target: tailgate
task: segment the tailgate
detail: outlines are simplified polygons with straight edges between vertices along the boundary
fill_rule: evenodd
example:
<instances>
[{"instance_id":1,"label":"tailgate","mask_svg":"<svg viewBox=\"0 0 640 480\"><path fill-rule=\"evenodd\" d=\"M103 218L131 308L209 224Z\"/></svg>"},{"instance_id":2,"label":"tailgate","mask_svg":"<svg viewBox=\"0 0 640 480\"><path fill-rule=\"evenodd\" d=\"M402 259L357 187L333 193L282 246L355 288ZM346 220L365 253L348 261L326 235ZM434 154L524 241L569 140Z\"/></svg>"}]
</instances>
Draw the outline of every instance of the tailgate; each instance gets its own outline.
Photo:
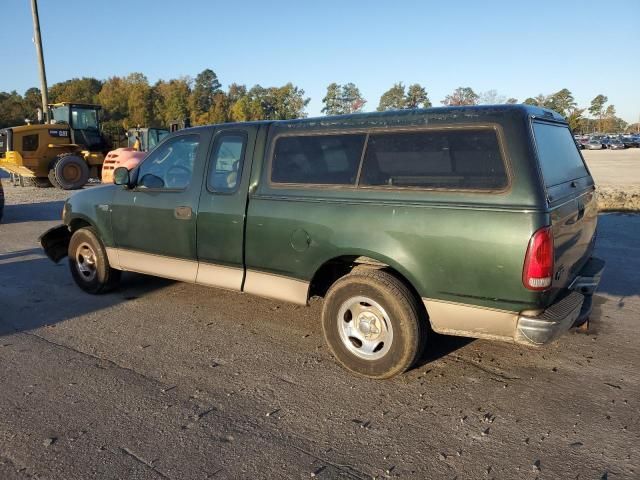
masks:
<instances>
[{"instance_id":1,"label":"tailgate","mask_svg":"<svg viewBox=\"0 0 640 480\"><path fill-rule=\"evenodd\" d=\"M534 120L532 123L539 164L550 210L551 223L554 239L555 259L552 289L560 289L568 287L591 255L594 247L597 221L597 207L594 182L566 124Z\"/></svg>"},{"instance_id":2,"label":"tailgate","mask_svg":"<svg viewBox=\"0 0 640 480\"><path fill-rule=\"evenodd\" d=\"M554 240L555 257L554 272L552 288L567 288L592 254L595 243L595 234L597 222L597 205L594 191L590 190L579 194L553 209L551 213L551 221Z\"/></svg>"}]
</instances>

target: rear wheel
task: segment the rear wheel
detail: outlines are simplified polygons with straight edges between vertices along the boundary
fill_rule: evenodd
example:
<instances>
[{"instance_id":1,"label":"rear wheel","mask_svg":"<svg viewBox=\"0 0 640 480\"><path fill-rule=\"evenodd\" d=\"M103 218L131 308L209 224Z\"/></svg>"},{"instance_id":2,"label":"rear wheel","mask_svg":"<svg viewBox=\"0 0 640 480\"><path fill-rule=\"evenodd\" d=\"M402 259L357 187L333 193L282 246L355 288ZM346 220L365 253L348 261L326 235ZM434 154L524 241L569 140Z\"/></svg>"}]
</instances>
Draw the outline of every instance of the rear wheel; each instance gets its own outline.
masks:
<instances>
[{"instance_id":1,"label":"rear wheel","mask_svg":"<svg viewBox=\"0 0 640 480\"><path fill-rule=\"evenodd\" d=\"M356 269L350 274L336 281L329 290L325 299L322 315L323 329L326 342L339 363L348 369L360 375L378 379L389 378L405 371L412 366L419 357L426 339L427 321L423 317L416 297L402 281L385 271L366 267Z\"/></svg>"},{"instance_id":2,"label":"rear wheel","mask_svg":"<svg viewBox=\"0 0 640 480\"><path fill-rule=\"evenodd\" d=\"M86 292L94 294L105 293L114 289L118 284L121 272L110 267L105 248L92 227L84 227L73 233L69 245L68 254L70 269L73 277L78 286Z\"/></svg>"},{"instance_id":3,"label":"rear wheel","mask_svg":"<svg viewBox=\"0 0 640 480\"><path fill-rule=\"evenodd\" d=\"M72 190L81 188L87 183L89 176L89 168L86 162L79 155L72 153L59 155L55 161L49 173L49 178L55 186L67 190ZM55 179L55 184L52 178L52 172Z\"/></svg>"}]
</instances>

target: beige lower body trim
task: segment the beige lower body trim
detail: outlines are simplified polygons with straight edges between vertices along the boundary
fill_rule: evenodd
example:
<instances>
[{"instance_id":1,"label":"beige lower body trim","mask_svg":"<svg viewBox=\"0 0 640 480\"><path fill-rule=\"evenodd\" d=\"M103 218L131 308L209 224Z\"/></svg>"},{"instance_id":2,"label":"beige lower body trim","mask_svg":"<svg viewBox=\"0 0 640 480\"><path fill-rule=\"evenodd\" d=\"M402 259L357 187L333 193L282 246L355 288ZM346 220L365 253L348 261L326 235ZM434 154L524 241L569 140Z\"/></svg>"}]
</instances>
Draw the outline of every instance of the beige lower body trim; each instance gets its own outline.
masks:
<instances>
[{"instance_id":1,"label":"beige lower body trim","mask_svg":"<svg viewBox=\"0 0 640 480\"><path fill-rule=\"evenodd\" d=\"M119 249L110 247L105 248L108 260L111 267L118 270L122 270L122 268L120 264L119 255Z\"/></svg>"},{"instance_id":2,"label":"beige lower body trim","mask_svg":"<svg viewBox=\"0 0 640 480\"><path fill-rule=\"evenodd\" d=\"M309 283L301 280L256 271L248 270L245 278L244 291L248 293L269 298L290 302L303 305L307 305Z\"/></svg>"},{"instance_id":3,"label":"beige lower body trim","mask_svg":"<svg viewBox=\"0 0 640 480\"><path fill-rule=\"evenodd\" d=\"M518 313L492 309L476 306L423 298L423 302L426 308L433 330L441 334L490 339L512 341L515 335L518 318Z\"/></svg>"},{"instance_id":4,"label":"beige lower body trim","mask_svg":"<svg viewBox=\"0 0 640 480\"><path fill-rule=\"evenodd\" d=\"M244 269L210 264L116 248L106 248L108 260L112 268L120 270L148 274L193 283L239 291L241 291L244 274ZM243 292L303 305L307 305L309 283L297 279L255 271L247 270Z\"/></svg>"},{"instance_id":5,"label":"beige lower body trim","mask_svg":"<svg viewBox=\"0 0 640 480\"><path fill-rule=\"evenodd\" d=\"M186 282L195 283L198 269L198 262L194 261L122 249L107 248L107 255L111 266L116 269L152 275Z\"/></svg>"},{"instance_id":6,"label":"beige lower body trim","mask_svg":"<svg viewBox=\"0 0 640 480\"><path fill-rule=\"evenodd\" d=\"M241 290L244 273L244 269L216 265L205 263L199 263L196 279L196 283L204 285L222 288L239 291Z\"/></svg>"}]
</instances>

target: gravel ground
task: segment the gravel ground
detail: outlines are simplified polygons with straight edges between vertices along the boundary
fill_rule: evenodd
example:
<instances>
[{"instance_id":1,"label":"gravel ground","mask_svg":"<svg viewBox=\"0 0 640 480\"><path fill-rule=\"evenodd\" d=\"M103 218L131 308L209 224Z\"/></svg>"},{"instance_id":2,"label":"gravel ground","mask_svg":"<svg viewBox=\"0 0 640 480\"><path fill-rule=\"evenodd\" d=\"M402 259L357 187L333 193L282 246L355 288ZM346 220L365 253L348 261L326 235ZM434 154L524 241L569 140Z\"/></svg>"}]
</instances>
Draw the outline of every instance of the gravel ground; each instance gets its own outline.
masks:
<instances>
[{"instance_id":1,"label":"gravel ground","mask_svg":"<svg viewBox=\"0 0 640 480\"><path fill-rule=\"evenodd\" d=\"M319 320L321 302L305 308L241 294L126 273L120 290L97 298L83 293L73 284L66 264L54 265L43 256L36 237L58 222L65 191L6 187L8 205L0 232L0 453L0 479L48 478L52 479L123 478L150 479L333 478L556 478L632 479L640 477L640 330L640 215L601 214L597 251L608 262L589 332L571 332L544 349L530 349L503 343L434 336L418 367L394 380L375 382L354 377L337 366L324 346Z\"/></svg>"}]
</instances>

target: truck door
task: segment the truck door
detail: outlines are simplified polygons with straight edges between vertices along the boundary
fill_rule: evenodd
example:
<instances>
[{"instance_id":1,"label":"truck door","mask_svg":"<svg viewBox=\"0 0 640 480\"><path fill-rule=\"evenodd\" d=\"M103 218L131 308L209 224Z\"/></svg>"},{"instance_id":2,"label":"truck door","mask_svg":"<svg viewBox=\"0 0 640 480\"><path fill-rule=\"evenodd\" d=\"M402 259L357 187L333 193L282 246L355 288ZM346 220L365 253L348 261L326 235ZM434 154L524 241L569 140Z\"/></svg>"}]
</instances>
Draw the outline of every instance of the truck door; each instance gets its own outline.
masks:
<instances>
[{"instance_id":1,"label":"truck door","mask_svg":"<svg viewBox=\"0 0 640 480\"><path fill-rule=\"evenodd\" d=\"M227 127L221 126L215 130L200 198L197 223L197 252L199 263L196 283L237 290L241 290L245 272L244 267L244 229L252 160L258 134L265 136L258 125L236 125Z\"/></svg>"},{"instance_id":2,"label":"truck door","mask_svg":"<svg viewBox=\"0 0 640 480\"><path fill-rule=\"evenodd\" d=\"M186 131L169 139L148 155L138 168L137 183L133 188L116 188L112 205L112 229L116 247L116 268L186 281L195 282L197 270L196 229L197 208L205 166L210 136L209 130L202 130L191 133Z\"/></svg>"}]
</instances>

